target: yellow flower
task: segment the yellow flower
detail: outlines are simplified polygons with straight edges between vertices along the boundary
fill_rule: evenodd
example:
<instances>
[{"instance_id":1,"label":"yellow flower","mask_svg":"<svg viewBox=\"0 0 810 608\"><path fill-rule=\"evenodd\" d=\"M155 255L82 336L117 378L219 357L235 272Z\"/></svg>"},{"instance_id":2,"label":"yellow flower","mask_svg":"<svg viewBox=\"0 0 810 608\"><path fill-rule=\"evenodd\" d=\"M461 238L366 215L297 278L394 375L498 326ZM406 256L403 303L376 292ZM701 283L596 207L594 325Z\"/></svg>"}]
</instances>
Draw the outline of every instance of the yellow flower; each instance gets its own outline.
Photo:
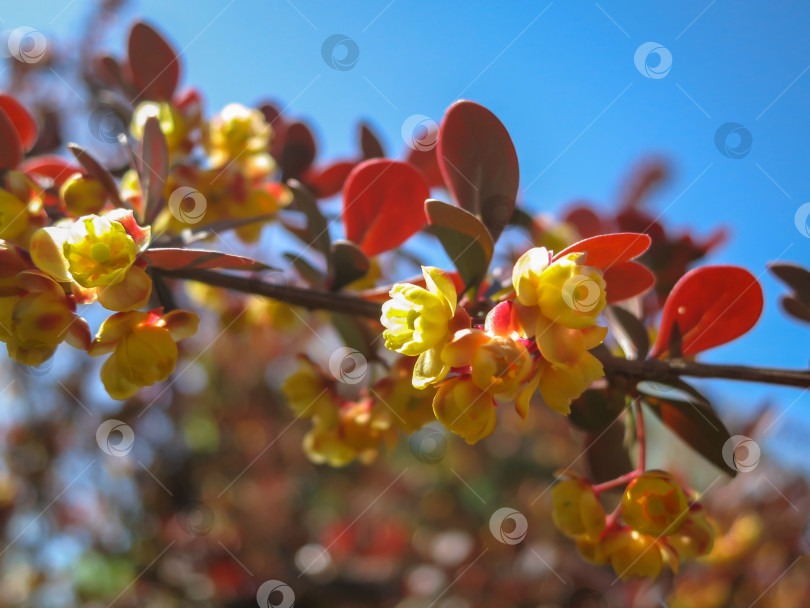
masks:
<instances>
[{"instance_id":1,"label":"yellow flower","mask_svg":"<svg viewBox=\"0 0 810 608\"><path fill-rule=\"evenodd\" d=\"M565 479L556 484L551 491L552 503L552 519L556 527L565 535L574 538L582 536L597 537L605 528L605 512L595 493L590 485L578 479Z\"/></svg>"},{"instance_id":2,"label":"yellow flower","mask_svg":"<svg viewBox=\"0 0 810 608\"><path fill-rule=\"evenodd\" d=\"M15 241L28 230L29 224L29 215L27 209L27 204L20 200L13 194L3 189L0 189L0 238L6 240Z\"/></svg>"},{"instance_id":3,"label":"yellow flower","mask_svg":"<svg viewBox=\"0 0 810 608\"><path fill-rule=\"evenodd\" d=\"M153 117L158 119L161 130L166 138L168 150L172 153L178 150L188 134L188 128L185 120L179 111L171 104L167 102L160 102L146 101L139 104L134 111L130 128L132 135L138 140L142 139L145 125L148 118Z\"/></svg>"},{"instance_id":4,"label":"yellow flower","mask_svg":"<svg viewBox=\"0 0 810 608\"><path fill-rule=\"evenodd\" d=\"M415 360L410 357L400 357L392 367L387 376L376 383L373 388L372 394L380 399L388 407L395 412L394 422L400 425L405 432L411 433L420 429L426 424L436 419L432 406L435 390L430 388L422 390L413 387L412 377Z\"/></svg>"},{"instance_id":5,"label":"yellow flower","mask_svg":"<svg viewBox=\"0 0 810 608\"><path fill-rule=\"evenodd\" d=\"M624 528L606 533L601 544L601 552L610 562L616 574L624 581L633 578L648 578L653 580L657 578L661 571L663 563L661 551L656 541L655 537L643 534L635 530Z\"/></svg>"},{"instance_id":6,"label":"yellow flower","mask_svg":"<svg viewBox=\"0 0 810 608\"><path fill-rule=\"evenodd\" d=\"M468 444L473 444L492 433L496 425L495 405L490 394L480 390L468 376L461 376L447 380L440 385L436 394L433 405L436 418L448 429L464 438Z\"/></svg>"},{"instance_id":7,"label":"yellow flower","mask_svg":"<svg viewBox=\"0 0 810 608\"><path fill-rule=\"evenodd\" d=\"M322 420L333 421L336 416L336 408L333 402L333 395L322 372L308 357L301 355L299 369L284 381L281 390L287 401L298 417L309 418L315 416Z\"/></svg>"},{"instance_id":8,"label":"yellow flower","mask_svg":"<svg viewBox=\"0 0 810 608\"><path fill-rule=\"evenodd\" d=\"M687 561L708 554L712 549L714 542L714 530L701 507L692 511L677 532L667 537L666 541L676 552L680 561Z\"/></svg>"},{"instance_id":9,"label":"yellow flower","mask_svg":"<svg viewBox=\"0 0 810 608\"><path fill-rule=\"evenodd\" d=\"M525 419L529 400L537 385L536 380L529 383L535 366L530 353L524 345L507 336L492 335L479 329L466 329L455 332L451 341L444 346L441 352L441 359L449 367L464 368L469 366L471 378L476 387L491 394L499 400L504 402L515 401L518 413Z\"/></svg>"},{"instance_id":10,"label":"yellow flower","mask_svg":"<svg viewBox=\"0 0 810 608\"><path fill-rule=\"evenodd\" d=\"M410 356L419 355L414 372L413 383L416 388L423 388L445 377L450 368L442 362L440 355L442 345L449 339L450 323L456 313L457 294L452 282L443 271L432 267L422 267L427 289L410 284L396 283L390 291L391 299L383 303L381 321L386 328L383 333L386 348Z\"/></svg>"},{"instance_id":11,"label":"yellow flower","mask_svg":"<svg viewBox=\"0 0 810 608\"><path fill-rule=\"evenodd\" d=\"M622 499L622 517L629 526L640 533L661 537L671 535L678 531L689 514L687 499L682 489L671 475L663 471L653 470L644 473L627 486Z\"/></svg>"},{"instance_id":12,"label":"yellow flower","mask_svg":"<svg viewBox=\"0 0 810 608\"><path fill-rule=\"evenodd\" d=\"M545 403L552 409L564 415L569 415L571 401L579 396L597 380L605 374L601 362L589 352L585 352L575 365L557 365L547 363L541 366L542 372L539 378L538 387Z\"/></svg>"},{"instance_id":13,"label":"yellow flower","mask_svg":"<svg viewBox=\"0 0 810 608\"><path fill-rule=\"evenodd\" d=\"M219 167L233 161L256 163L258 156L265 174L270 173L275 167L268 153L268 145L273 133L272 128L266 121L264 116L258 109L251 109L237 103L233 103L226 106L220 113L211 120L208 132L207 145L212 166Z\"/></svg>"},{"instance_id":14,"label":"yellow flower","mask_svg":"<svg viewBox=\"0 0 810 608\"><path fill-rule=\"evenodd\" d=\"M134 262L137 255L137 246L121 224L99 216L93 216L76 222L63 245L64 255L68 263L68 269L74 280L84 287L92 287L112 285L122 280L127 271Z\"/></svg>"},{"instance_id":15,"label":"yellow flower","mask_svg":"<svg viewBox=\"0 0 810 608\"><path fill-rule=\"evenodd\" d=\"M35 270L29 270L18 273L15 277L18 294L0 296L0 341L6 343L9 356L19 362L33 366L38 366L51 357L59 344L65 339L74 347L86 350L89 346L90 340L89 329L85 320L75 316L73 304L62 288L46 274Z\"/></svg>"},{"instance_id":16,"label":"yellow flower","mask_svg":"<svg viewBox=\"0 0 810 608\"><path fill-rule=\"evenodd\" d=\"M99 179L77 173L67 179L63 184L59 192L60 199L70 213L76 216L83 216L98 213L103 207L108 197L107 190Z\"/></svg>"},{"instance_id":17,"label":"yellow flower","mask_svg":"<svg viewBox=\"0 0 810 608\"><path fill-rule=\"evenodd\" d=\"M543 273L537 287L537 298L539 307L543 315L566 327L574 329L584 329L595 324L598 316L606 306L606 284L601 270L593 267L579 265L576 260L584 254L571 253L553 262Z\"/></svg>"},{"instance_id":18,"label":"yellow flower","mask_svg":"<svg viewBox=\"0 0 810 608\"><path fill-rule=\"evenodd\" d=\"M106 390L112 398L122 400L133 396L142 387L167 379L176 367L178 353L176 342L196 333L199 322L197 314L177 309L163 316L158 309L148 313L136 311L122 312L113 315L104 321L89 351L92 356L112 353L101 368L101 378Z\"/></svg>"}]
</instances>

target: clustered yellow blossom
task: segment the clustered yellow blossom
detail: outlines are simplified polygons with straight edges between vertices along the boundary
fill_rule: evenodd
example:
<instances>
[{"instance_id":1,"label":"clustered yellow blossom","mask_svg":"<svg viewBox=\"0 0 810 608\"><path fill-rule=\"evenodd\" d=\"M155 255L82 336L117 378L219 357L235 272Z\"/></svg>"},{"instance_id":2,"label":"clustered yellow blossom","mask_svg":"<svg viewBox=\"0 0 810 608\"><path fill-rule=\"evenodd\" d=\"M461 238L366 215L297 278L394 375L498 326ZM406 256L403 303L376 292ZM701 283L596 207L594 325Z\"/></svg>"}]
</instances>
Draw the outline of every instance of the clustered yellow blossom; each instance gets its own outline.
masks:
<instances>
[{"instance_id":1,"label":"clustered yellow blossom","mask_svg":"<svg viewBox=\"0 0 810 608\"><path fill-rule=\"evenodd\" d=\"M47 217L43 208L42 189L24 174L17 171L7 171L0 179L0 240L22 247L27 248L30 237L33 231L47 223Z\"/></svg>"},{"instance_id":2,"label":"clustered yellow blossom","mask_svg":"<svg viewBox=\"0 0 810 608\"><path fill-rule=\"evenodd\" d=\"M709 554L713 545L714 531L701 506L688 500L685 493L674 477L664 471L652 470L640 474L628 484L615 517L607 517L593 486L584 479L571 478L560 481L552 490L552 516L555 526L565 535L575 540L578 550L585 559L596 564L610 564L619 578L657 578L665 564L676 572L681 563ZM619 513L625 525L618 522Z\"/></svg>"},{"instance_id":3,"label":"clustered yellow blossom","mask_svg":"<svg viewBox=\"0 0 810 608\"><path fill-rule=\"evenodd\" d=\"M287 378L282 387L283 394L298 417L311 419L313 425L303 440L304 452L313 463L342 467L356 459L367 463L374 459L382 445L393 446L396 441L398 428L409 433L417 430L434 419L431 409L432 390L423 391L412 388L413 359L402 358L393 365L389 373L356 398L346 399L340 396L335 379L326 375L315 363L305 356L301 356L299 369Z\"/></svg>"},{"instance_id":4,"label":"clustered yellow blossom","mask_svg":"<svg viewBox=\"0 0 810 608\"><path fill-rule=\"evenodd\" d=\"M595 324L606 303L606 286L601 270L580 264L581 254L573 253L554 261L545 248L533 248L517 259L512 275L515 298L493 307L482 327L472 327L469 315L458 306L455 285L445 273L435 268L423 267L425 287L411 284L395 284L390 292L391 299L383 305L381 321L386 328L383 334L387 348L408 356L418 356L414 369L413 384L416 388L439 386L433 406L436 417L451 431L474 443L490 434L496 426L495 402L513 402L519 415L526 419L531 397L538 390L549 407L563 414L570 413L570 402L604 374L601 363L588 351L604 341L608 329Z\"/></svg>"},{"instance_id":5,"label":"clustered yellow blossom","mask_svg":"<svg viewBox=\"0 0 810 608\"><path fill-rule=\"evenodd\" d=\"M200 139L207 157L207 166L181 161L174 166L166 182L164 193L167 205L154 224L156 231L176 234L193 227L198 228L216 222L246 220L243 225L235 227L235 233L245 242L251 243L258 240L262 224L292 201L291 191L282 184L268 180L277 167L269 152L273 131L260 111L231 103L209 122L199 121L192 123L176 108L169 103L144 102L136 111L131 128L136 139L142 137L145 122L151 116L158 118L161 129L166 137L171 156L185 161L185 156L194 146L195 141L191 136L197 126L201 127ZM141 188L136 171L130 170L122 177L122 197L137 209L143 205Z\"/></svg>"}]
</instances>

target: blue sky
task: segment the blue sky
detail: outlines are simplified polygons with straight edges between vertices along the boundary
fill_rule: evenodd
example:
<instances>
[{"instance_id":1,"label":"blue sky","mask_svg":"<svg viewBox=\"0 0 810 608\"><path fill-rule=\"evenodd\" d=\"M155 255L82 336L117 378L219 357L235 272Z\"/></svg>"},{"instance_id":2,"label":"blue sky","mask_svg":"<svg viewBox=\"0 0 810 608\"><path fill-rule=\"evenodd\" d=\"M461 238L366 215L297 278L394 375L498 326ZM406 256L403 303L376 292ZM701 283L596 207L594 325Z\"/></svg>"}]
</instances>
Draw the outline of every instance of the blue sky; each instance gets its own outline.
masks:
<instances>
[{"instance_id":1,"label":"blue sky","mask_svg":"<svg viewBox=\"0 0 810 608\"><path fill-rule=\"evenodd\" d=\"M729 227L732 240L709 261L741 264L759 276L772 259L810 263L810 242L793 225L797 209L810 199L810 175L807 164L810 141L810 39L806 31L810 7L802 1L739 2L708 0L661 3L617 1L515 2L322 2L311 0L197 0L193 2L135 1L105 36L111 49L120 48L129 18L141 15L159 26L183 52L186 84L195 84L205 92L211 112L234 100L247 104L268 98L277 99L290 115L307 117L318 127L321 155L331 157L353 155L356 120L366 118L377 128L391 154L405 149L399 130L409 116L420 113L439 121L446 106L459 97L475 100L493 110L510 130L517 148L525 199L533 210L552 212L576 197L609 206L633 162L653 153L671 160L675 176L652 202L669 226L693 228L705 235L721 224ZM762 274L767 309L758 327L742 339L706 354L702 360L805 368L810 358L810 328L786 319L776 304L783 289L766 274ZM765 438L799 465L807 452L801 436L810 428L810 391L722 383L719 405L727 414L750 411L768 399L787 413ZM30 26L63 43L76 33L91 4L84 0L41 0L2 8L0 28ZM328 67L320 54L323 40L338 32L356 41L360 56L354 68L342 72ZM749 153L740 159L727 158L715 147L715 131L726 122L740 123L754 139ZM646 42L656 42L671 53L672 67L663 78L645 78L634 65L635 51Z\"/></svg>"}]
</instances>

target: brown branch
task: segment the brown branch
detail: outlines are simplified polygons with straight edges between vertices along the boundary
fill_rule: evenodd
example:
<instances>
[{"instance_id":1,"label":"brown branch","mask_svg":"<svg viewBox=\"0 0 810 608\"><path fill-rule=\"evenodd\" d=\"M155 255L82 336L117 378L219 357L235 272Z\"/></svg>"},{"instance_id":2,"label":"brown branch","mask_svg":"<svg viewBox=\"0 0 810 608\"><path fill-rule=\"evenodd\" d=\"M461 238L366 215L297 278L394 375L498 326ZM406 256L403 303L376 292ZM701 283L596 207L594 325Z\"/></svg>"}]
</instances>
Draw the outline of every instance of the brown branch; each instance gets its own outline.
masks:
<instances>
[{"instance_id":1,"label":"brown branch","mask_svg":"<svg viewBox=\"0 0 810 608\"><path fill-rule=\"evenodd\" d=\"M725 379L806 388L810 388L810 370L797 370L699 363L681 359L658 360L654 359L636 361L613 356L604 348L593 352L602 362L608 377L633 383L643 380L664 382L684 376L689 377ZM203 269L159 270L160 274L172 278L192 280L241 292L269 297L276 300L314 310L324 310L379 320L381 312L379 304L345 292L333 292L266 282L259 279Z\"/></svg>"}]
</instances>

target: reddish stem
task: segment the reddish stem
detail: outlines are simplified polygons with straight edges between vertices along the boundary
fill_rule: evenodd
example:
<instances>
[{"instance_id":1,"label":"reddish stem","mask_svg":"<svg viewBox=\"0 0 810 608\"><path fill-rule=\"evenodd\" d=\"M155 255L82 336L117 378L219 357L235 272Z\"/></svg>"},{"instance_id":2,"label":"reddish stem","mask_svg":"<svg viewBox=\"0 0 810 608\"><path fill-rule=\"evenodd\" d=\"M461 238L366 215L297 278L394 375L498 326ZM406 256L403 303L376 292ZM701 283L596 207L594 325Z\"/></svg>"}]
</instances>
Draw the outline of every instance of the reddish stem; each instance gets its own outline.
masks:
<instances>
[{"instance_id":1,"label":"reddish stem","mask_svg":"<svg viewBox=\"0 0 810 608\"><path fill-rule=\"evenodd\" d=\"M641 470L635 470L612 480L598 484L592 486L593 491L598 495L603 492L623 485L630 482L641 474Z\"/></svg>"},{"instance_id":2,"label":"reddish stem","mask_svg":"<svg viewBox=\"0 0 810 608\"><path fill-rule=\"evenodd\" d=\"M638 461L637 470L639 474L645 470L646 466L646 440L643 415L641 402L637 400L635 409L636 421L637 437L639 449L638 450Z\"/></svg>"}]
</instances>

